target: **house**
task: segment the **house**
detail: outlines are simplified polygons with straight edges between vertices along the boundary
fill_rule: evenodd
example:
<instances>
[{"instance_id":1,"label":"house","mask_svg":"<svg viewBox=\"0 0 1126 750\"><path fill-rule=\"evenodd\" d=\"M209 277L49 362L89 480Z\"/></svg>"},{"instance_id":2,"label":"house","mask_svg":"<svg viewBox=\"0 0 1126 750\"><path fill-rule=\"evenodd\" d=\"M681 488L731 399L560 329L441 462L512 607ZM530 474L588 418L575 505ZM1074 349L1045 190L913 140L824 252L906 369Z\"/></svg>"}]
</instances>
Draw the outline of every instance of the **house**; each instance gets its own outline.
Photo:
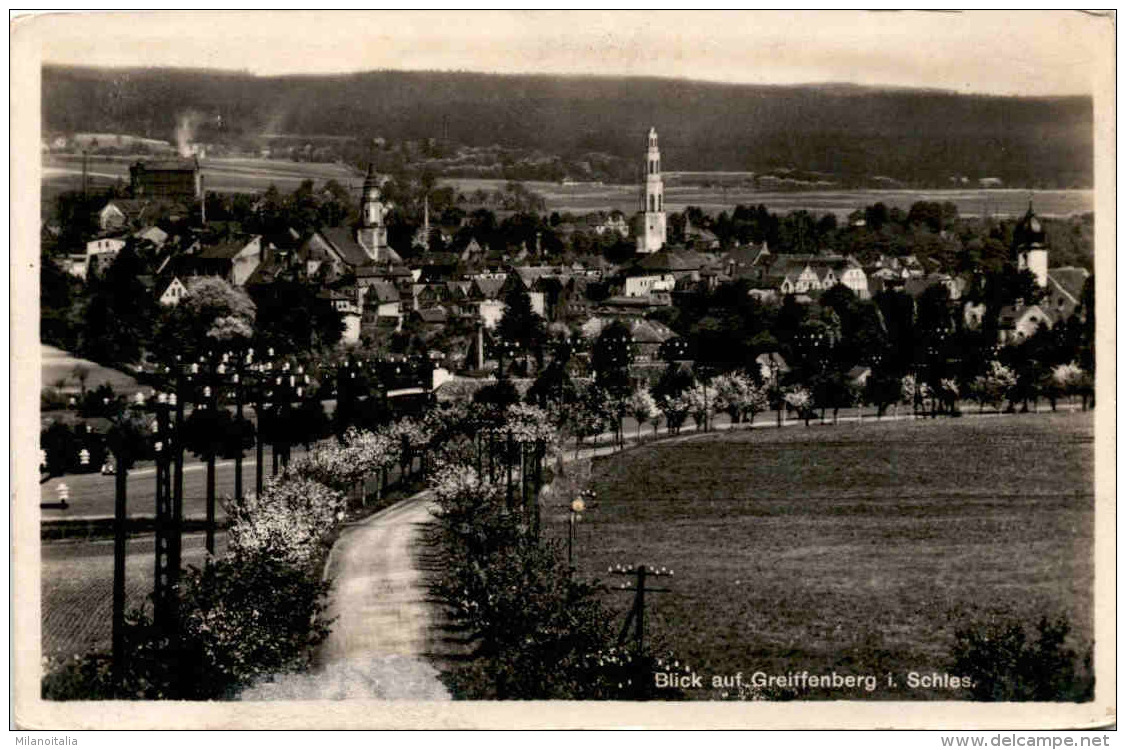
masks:
<instances>
[{"instance_id":1,"label":"house","mask_svg":"<svg viewBox=\"0 0 1126 750\"><path fill-rule=\"evenodd\" d=\"M685 241L688 246L697 249L706 251L719 249L720 245L720 241L717 235L705 228L693 226L689 219L686 218L685 233Z\"/></svg>"},{"instance_id":2,"label":"house","mask_svg":"<svg viewBox=\"0 0 1126 750\"><path fill-rule=\"evenodd\" d=\"M682 249L674 250L666 247L640 258L625 273L625 286L624 293L626 297L641 297L660 292L671 292L681 279L688 278L695 282L701 279L701 270L706 266L706 259L694 252Z\"/></svg>"},{"instance_id":3,"label":"house","mask_svg":"<svg viewBox=\"0 0 1126 750\"><path fill-rule=\"evenodd\" d=\"M416 311L411 314L422 326L425 331L430 331L439 329L446 324L450 316L448 311L443 305Z\"/></svg>"},{"instance_id":4,"label":"house","mask_svg":"<svg viewBox=\"0 0 1126 750\"><path fill-rule=\"evenodd\" d=\"M819 293L841 283L850 289L862 299L866 299L870 296L867 277L862 267L852 257L805 255L775 255L756 277L752 274L751 281L756 288L771 290L782 296L793 294L798 295Z\"/></svg>"},{"instance_id":5,"label":"house","mask_svg":"<svg viewBox=\"0 0 1126 750\"><path fill-rule=\"evenodd\" d=\"M872 373L872 368L865 365L856 365L849 370L846 374L846 379L849 384L855 388L859 389L863 389L866 385Z\"/></svg>"},{"instance_id":6,"label":"house","mask_svg":"<svg viewBox=\"0 0 1126 750\"><path fill-rule=\"evenodd\" d=\"M921 296L928 288L938 285L945 287L952 301L960 300L968 285L964 278L952 276L948 274L935 272L921 277L911 277L903 282L903 291L915 298Z\"/></svg>"},{"instance_id":7,"label":"house","mask_svg":"<svg viewBox=\"0 0 1126 750\"><path fill-rule=\"evenodd\" d=\"M401 317L403 313L402 308L402 296L394 283L386 279L373 279L371 283L359 287L359 294L360 304L365 310L372 309L375 315L383 317Z\"/></svg>"},{"instance_id":8,"label":"house","mask_svg":"<svg viewBox=\"0 0 1126 750\"><path fill-rule=\"evenodd\" d=\"M157 249L162 248L167 241L169 237L168 233L156 226L147 226L132 235L140 243L148 243Z\"/></svg>"},{"instance_id":9,"label":"house","mask_svg":"<svg viewBox=\"0 0 1126 750\"><path fill-rule=\"evenodd\" d=\"M262 238L259 234L253 236L227 240L213 245L202 246L196 257L195 264L197 272L204 275L220 276L235 286L245 286L247 281L262 262Z\"/></svg>"},{"instance_id":10,"label":"house","mask_svg":"<svg viewBox=\"0 0 1126 750\"><path fill-rule=\"evenodd\" d=\"M401 330L403 319L402 315L379 315L379 304L366 304L362 309L360 328L362 337L372 339Z\"/></svg>"},{"instance_id":11,"label":"house","mask_svg":"<svg viewBox=\"0 0 1126 750\"><path fill-rule=\"evenodd\" d=\"M99 228L103 231L118 230L139 224L151 214L151 201L140 199L121 199L115 198L106 203L104 207L97 212L96 217Z\"/></svg>"},{"instance_id":12,"label":"house","mask_svg":"<svg viewBox=\"0 0 1126 750\"><path fill-rule=\"evenodd\" d=\"M632 338L632 348L634 362L642 363L660 360L660 349L665 342L676 337L676 333L666 325L658 321L639 319L630 322L630 330Z\"/></svg>"},{"instance_id":13,"label":"house","mask_svg":"<svg viewBox=\"0 0 1126 750\"><path fill-rule=\"evenodd\" d=\"M201 200L203 196L203 175L198 158L193 157L188 159L169 159L146 162L138 161L129 168L132 193L135 198L180 201L190 204Z\"/></svg>"},{"instance_id":14,"label":"house","mask_svg":"<svg viewBox=\"0 0 1126 750\"><path fill-rule=\"evenodd\" d=\"M499 299L503 302L514 286L519 286L527 293L530 299L532 310L541 317L546 317L545 296L542 286L538 281L552 270L548 267L520 267L511 269L499 293Z\"/></svg>"},{"instance_id":15,"label":"house","mask_svg":"<svg viewBox=\"0 0 1126 750\"><path fill-rule=\"evenodd\" d=\"M460 251L460 259L462 262L469 263L481 260L486 255L487 249L482 247L475 237L470 237L463 248Z\"/></svg>"},{"instance_id":16,"label":"house","mask_svg":"<svg viewBox=\"0 0 1126 750\"><path fill-rule=\"evenodd\" d=\"M81 278L89 278L100 275L110 266L127 243L125 237L100 237L87 242L85 254L86 262L86 268L85 275Z\"/></svg>"},{"instance_id":17,"label":"house","mask_svg":"<svg viewBox=\"0 0 1126 750\"><path fill-rule=\"evenodd\" d=\"M963 322L967 329L976 330L981 328L987 308L985 303L966 300L963 306Z\"/></svg>"},{"instance_id":18,"label":"house","mask_svg":"<svg viewBox=\"0 0 1126 750\"><path fill-rule=\"evenodd\" d=\"M1069 318L1081 304L1083 289L1090 275L1086 269L1078 267L1059 267L1048 271L1047 276L1046 296L1040 303L1041 307L1050 313L1057 320L1063 320Z\"/></svg>"},{"instance_id":19,"label":"house","mask_svg":"<svg viewBox=\"0 0 1126 750\"><path fill-rule=\"evenodd\" d=\"M733 248L721 257L720 264L732 280L755 279L758 268L765 268L771 257L766 241L760 244L751 243Z\"/></svg>"},{"instance_id":20,"label":"house","mask_svg":"<svg viewBox=\"0 0 1126 750\"><path fill-rule=\"evenodd\" d=\"M1052 318L1038 305L1011 305L1002 308L998 319L999 337L1002 344L1016 342L1032 336L1042 324L1051 329L1053 322Z\"/></svg>"},{"instance_id":21,"label":"house","mask_svg":"<svg viewBox=\"0 0 1126 750\"><path fill-rule=\"evenodd\" d=\"M598 303L591 305L591 313L598 315L625 318L643 317L647 314L663 307L669 307L672 303L671 293L665 292L655 292L646 297L629 297L622 295L610 297Z\"/></svg>"},{"instance_id":22,"label":"house","mask_svg":"<svg viewBox=\"0 0 1126 750\"><path fill-rule=\"evenodd\" d=\"M61 265L64 271L69 274L85 281L87 278L89 268L88 259L85 253L73 253L68 255L61 261Z\"/></svg>"},{"instance_id":23,"label":"house","mask_svg":"<svg viewBox=\"0 0 1126 750\"><path fill-rule=\"evenodd\" d=\"M614 210L608 216L593 227L593 231L599 236L610 234L616 234L625 240L629 237L630 229L629 223L622 211Z\"/></svg>"},{"instance_id":24,"label":"house","mask_svg":"<svg viewBox=\"0 0 1126 750\"><path fill-rule=\"evenodd\" d=\"M659 352L662 344L676 336L675 332L666 325L657 321L634 318L620 321L629 327L634 362L643 363L660 360ZM617 320L614 316L601 315L590 318L581 327L582 336L590 341L597 339L603 329Z\"/></svg>"},{"instance_id":25,"label":"house","mask_svg":"<svg viewBox=\"0 0 1126 750\"><path fill-rule=\"evenodd\" d=\"M164 306L175 306L179 304L182 299L188 295L188 287L176 276L172 276L164 288L158 299L159 303Z\"/></svg>"},{"instance_id":26,"label":"house","mask_svg":"<svg viewBox=\"0 0 1126 750\"><path fill-rule=\"evenodd\" d=\"M340 313L344 328L341 335L341 344L353 344L358 343L360 339L362 318L360 308L357 302L357 294L355 290L338 289L340 290L322 290L317 294L318 298L328 301L335 310Z\"/></svg>"}]
</instances>

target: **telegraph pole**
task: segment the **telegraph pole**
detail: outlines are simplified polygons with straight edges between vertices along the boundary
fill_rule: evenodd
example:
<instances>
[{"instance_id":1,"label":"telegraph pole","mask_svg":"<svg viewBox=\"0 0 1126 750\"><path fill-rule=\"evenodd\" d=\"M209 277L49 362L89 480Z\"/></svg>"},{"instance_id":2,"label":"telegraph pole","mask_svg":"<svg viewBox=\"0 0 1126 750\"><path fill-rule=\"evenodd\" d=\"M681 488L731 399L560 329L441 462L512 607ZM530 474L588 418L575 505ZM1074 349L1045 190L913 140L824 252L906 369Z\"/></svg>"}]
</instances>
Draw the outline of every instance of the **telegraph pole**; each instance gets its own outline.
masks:
<instances>
[{"instance_id":1,"label":"telegraph pole","mask_svg":"<svg viewBox=\"0 0 1126 750\"><path fill-rule=\"evenodd\" d=\"M608 567L608 573L615 575L631 576L635 577L634 585L622 584L615 591L631 591L635 593L633 605L620 633L618 641L619 645L624 645L629 634L631 623L633 627L634 647L633 662L636 670L634 678L634 689L639 697L643 695L648 681L646 666L644 661L645 593L669 593L672 589L647 586L647 578L671 577L674 572L665 568L651 568L643 564L638 564L632 567L616 566Z\"/></svg>"}]
</instances>

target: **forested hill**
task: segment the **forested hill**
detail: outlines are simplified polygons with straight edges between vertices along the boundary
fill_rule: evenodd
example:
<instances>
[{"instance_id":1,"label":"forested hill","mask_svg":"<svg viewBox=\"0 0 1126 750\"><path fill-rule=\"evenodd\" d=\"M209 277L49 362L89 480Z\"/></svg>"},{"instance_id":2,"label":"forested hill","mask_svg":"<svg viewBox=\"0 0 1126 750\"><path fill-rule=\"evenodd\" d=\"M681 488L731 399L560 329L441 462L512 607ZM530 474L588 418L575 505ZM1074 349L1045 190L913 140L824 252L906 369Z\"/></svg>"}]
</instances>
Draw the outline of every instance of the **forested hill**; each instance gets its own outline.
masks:
<instances>
[{"instance_id":1,"label":"forested hill","mask_svg":"<svg viewBox=\"0 0 1126 750\"><path fill-rule=\"evenodd\" d=\"M593 152L637 160L649 125L658 127L665 168L678 170L775 172L786 169L842 175L885 176L916 185L948 185L951 176L998 177L1010 186L1089 187L1093 184L1093 106L1089 97L1027 98L965 95L933 90L880 89L843 85L807 86L726 85L673 79L382 71L344 75L264 77L241 73L196 70L43 68L43 122L47 132L121 132L170 140L180 117L192 111L206 124L222 120L222 133L200 133L200 140L256 138L264 134L379 137L393 141L430 138L476 147L495 145L534 150L571 159Z\"/></svg>"}]
</instances>

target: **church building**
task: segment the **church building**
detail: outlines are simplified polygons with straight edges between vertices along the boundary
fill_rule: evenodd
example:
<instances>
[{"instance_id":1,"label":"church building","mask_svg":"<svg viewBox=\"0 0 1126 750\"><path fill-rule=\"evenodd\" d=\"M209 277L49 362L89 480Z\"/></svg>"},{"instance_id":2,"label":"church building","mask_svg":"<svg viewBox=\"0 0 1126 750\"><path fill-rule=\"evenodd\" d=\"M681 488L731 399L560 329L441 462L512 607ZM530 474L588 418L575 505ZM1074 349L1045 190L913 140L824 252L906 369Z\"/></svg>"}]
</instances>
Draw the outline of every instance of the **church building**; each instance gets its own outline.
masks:
<instances>
[{"instance_id":1,"label":"church building","mask_svg":"<svg viewBox=\"0 0 1126 750\"><path fill-rule=\"evenodd\" d=\"M666 216L663 201L663 187L657 131L651 127L648 136L648 145L646 159L645 191L642 221L637 223L636 240L636 251L640 254L650 254L655 253L663 248L667 240Z\"/></svg>"}]
</instances>

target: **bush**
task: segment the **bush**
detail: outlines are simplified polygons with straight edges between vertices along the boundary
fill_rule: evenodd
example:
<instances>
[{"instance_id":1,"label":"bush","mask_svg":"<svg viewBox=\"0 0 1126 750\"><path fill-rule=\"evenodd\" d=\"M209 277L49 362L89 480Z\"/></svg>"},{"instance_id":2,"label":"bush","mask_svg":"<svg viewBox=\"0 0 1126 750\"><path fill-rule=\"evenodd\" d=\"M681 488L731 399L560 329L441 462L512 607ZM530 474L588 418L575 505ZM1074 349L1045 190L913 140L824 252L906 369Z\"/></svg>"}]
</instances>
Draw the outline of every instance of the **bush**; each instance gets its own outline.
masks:
<instances>
[{"instance_id":1,"label":"bush","mask_svg":"<svg viewBox=\"0 0 1126 750\"><path fill-rule=\"evenodd\" d=\"M191 568L181 583L181 657L175 678L182 687L180 692L195 698L230 698L267 675L308 669L311 649L329 635L329 623L318 617L323 611L330 583L322 581L318 565L297 565L266 553L241 552L199 569Z\"/></svg>"},{"instance_id":2,"label":"bush","mask_svg":"<svg viewBox=\"0 0 1126 750\"><path fill-rule=\"evenodd\" d=\"M467 629L475 646L474 659L459 663L447 679L456 696L471 699L611 699L647 697L677 697L670 691L656 691L652 678L655 661L651 653L636 654L616 647L615 615L600 602L601 585L576 579L556 542L544 542L538 537L529 508L507 508L504 483L480 476L470 463L446 452L430 479L435 498L445 564L432 588L446 603L455 619ZM542 439L546 423L540 411L531 407L511 407L506 425L494 429L530 440ZM562 491L568 480L557 477Z\"/></svg>"},{"instance_id":3,"label":"bush","mask_svg":"<svg viewBox=\"0 0 1126 750\"><path fill-rule=\"evenodd\" d=\"M1082 655L1066 643L1071 630L1070 622L1063 615L1052 620L1045 616L1041 617L1033 633L1029 632L1022 621L1011 616L991 614L983 618L967 622L955 631L955 644L952 650L951 665L953 673L969 677L974 682L970 693L974 701L1093 701L1094 685L1091 648L1087 647Z\"/></svg>"},{"instance_id":4,"label":"bush","mask_svg":"<svg viewBox=\"0 0 1126 750\"><path fill-rule=\"evenodd\" d=\"M106 457L107 449L103 436L89 431L85 424L77 425L74 430L60 422L52 422L40 435L40 447L47 455L47 470L53 477L69 473L87 473L99 471ZM89 454L88 464L81 464L80 453L84 448Z\"/></svg>"},{"instance_id":5,"label":"bush","mask_svg":"<svg viewBox=\"0 0 1126 750\"><path fill-rule=\"evenodd\" d=\"M268 479L261 497L250 493L241 500L225 498L223 504L230 522L228 546L233 557L264 561L280 561L301 570L314 566L327 552L333 529L343 518L346 505L343 494L311 479L288 474Z\"/></svg>"},{"instance_id":6,"label":"bush","mask_svg":"<svg viewBox=\"0 0 1126 750\"><path fill-rule=\"evenodd\" d=\"M329 624L321 618L330 584L321 578L321 568L345 506L342 494L304 477L285 475L269 480L261 496L249 495L240 501L224 500L230 521L229 554L183 573L179 584L177 620L170 632L156 628L143 612L131 613L124 632L126 660L119 683L113 674L111 656L98 653L46 665L42 689L44 698L52 700L129 698L198 700L231 699L245 688L270 675L309 668L310 650L328 636Z\"/></svg>"},{"instance_id":7,"label":"bush","mask_svg":"<svg viewBox=\"0 0 1126 750\"><path fill-rule=\"evenodd\" d=\"M43 412L55 410L59 410L67 408L69 401L69 397L61 391L50 387L41 389L40 404L40 411Z\"/></svg>"},{"instance_id":8,"label":"bush","mask_svg":"<svg viewBox=\"0 0 1126 750\"><path fill-rule=\"evenodd\" d=\"M319 618L329 586L315 570L296 568L281 561L260 557L228 557L185 572L180 584L180 618L175 638L156 628L143 612L132 612L126 622L124 650L128 657L119 682L114 679L111 654L98 653L76 656L63 662L46 661L41 695L47 700L168 699L180 700L232 700L243 689L272 674L309 668L309 651L329 634L329 623Z\"/></svg>"}]
</instances>

